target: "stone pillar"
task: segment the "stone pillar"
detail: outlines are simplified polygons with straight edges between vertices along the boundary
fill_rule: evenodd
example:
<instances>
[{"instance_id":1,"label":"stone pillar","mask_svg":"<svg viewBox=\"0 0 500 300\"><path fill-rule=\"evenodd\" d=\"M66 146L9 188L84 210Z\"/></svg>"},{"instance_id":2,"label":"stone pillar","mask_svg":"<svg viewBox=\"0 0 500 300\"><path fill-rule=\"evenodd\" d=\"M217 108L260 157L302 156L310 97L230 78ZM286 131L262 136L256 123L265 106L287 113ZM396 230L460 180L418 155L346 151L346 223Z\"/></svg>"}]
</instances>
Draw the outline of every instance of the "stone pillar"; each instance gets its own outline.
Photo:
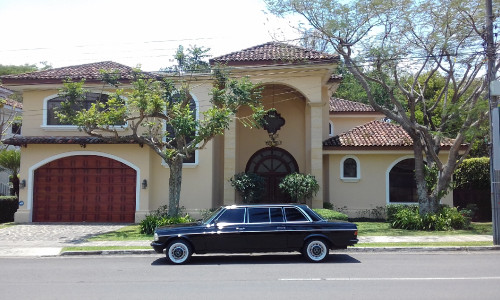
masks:
<instances>
[{"instance_id":1,"label":"stone pillar","mask_svg":"<svg viewBox=\"0 0 500 300\"><path fill-rule=\"evenodd\" d=\"M224 186L223 199L224 205L230 205L235 204L235 190L230 184L229 180L236 172L236 122L234 121L229 124L229 129L225 130L224 135L224 177L223 175Z\"/></svg>"},{"instance_id":2,"label":"stone pillar","mask_svg":"<svg viewBox=\"0 0 500 300\"><path fill-rule=\"evenodd\" d=\"M311 205L314 208L323 208L323 151L322 147L323 135L323 103L309 103L310 109L310 135L310 174L314 176L320 185L320 189L315 197L313 197Z\"/></svg>"}]
</instances>

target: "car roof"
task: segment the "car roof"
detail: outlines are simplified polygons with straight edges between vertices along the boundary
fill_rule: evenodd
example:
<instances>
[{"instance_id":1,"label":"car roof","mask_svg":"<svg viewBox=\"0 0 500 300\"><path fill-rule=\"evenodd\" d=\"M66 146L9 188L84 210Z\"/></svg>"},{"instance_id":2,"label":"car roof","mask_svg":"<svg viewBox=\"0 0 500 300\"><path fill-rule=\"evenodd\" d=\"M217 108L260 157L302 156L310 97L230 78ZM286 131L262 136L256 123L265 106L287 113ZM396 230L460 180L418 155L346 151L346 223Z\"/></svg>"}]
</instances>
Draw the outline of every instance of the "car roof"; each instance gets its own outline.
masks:
<instances>
[{"instance_id":1,"label":"car roof","mask_svg":"<svg viewBox=\"0 0 500 300\"><path fill-rule=\"evenodd\" d=\"M225 208L231 209L232 208L246 208L265 207L307 207L307 205L303 204L296 204L290 203L292 204L241 204L222 206Z\"/></svg>"}]
</instances>

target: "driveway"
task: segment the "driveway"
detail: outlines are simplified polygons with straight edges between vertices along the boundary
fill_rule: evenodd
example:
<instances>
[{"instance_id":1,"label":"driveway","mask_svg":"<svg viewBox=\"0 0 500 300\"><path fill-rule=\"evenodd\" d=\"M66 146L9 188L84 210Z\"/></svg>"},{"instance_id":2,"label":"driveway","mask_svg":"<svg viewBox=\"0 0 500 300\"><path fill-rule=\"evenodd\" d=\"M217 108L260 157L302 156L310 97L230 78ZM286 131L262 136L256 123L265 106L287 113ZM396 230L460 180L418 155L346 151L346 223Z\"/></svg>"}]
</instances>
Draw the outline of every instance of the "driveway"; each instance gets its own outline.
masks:
<instances>
[{"instance_id":1,"label":"driveway","mask_svg":"<svg viewBox=\"0 0 500 300\"><path fill-rule=\"evenodd\" d=\"M21 224L0 229L0 256L37 256L58 255L62 247L70 246L77 246L84 243L91 237L105 233L117 230L129 224L85 224L63 223L32 223L30 224Z\"/></svg>"}]
</instances>

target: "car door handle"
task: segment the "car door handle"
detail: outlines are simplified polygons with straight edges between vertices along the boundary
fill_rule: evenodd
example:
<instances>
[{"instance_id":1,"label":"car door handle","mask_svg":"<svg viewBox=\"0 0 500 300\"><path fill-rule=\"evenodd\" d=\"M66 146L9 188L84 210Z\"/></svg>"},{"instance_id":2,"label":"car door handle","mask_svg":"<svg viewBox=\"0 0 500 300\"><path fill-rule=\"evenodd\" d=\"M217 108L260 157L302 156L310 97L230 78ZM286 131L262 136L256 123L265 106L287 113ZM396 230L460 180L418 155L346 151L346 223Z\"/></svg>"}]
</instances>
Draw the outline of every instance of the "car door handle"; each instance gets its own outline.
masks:
<instances>
[{"instance_id":1,"label":"car door handle","mask_svg":"<svg viewBox=\"0 0 500 300\"><path fill-rule=\"evenodd\" d=\"M244 230L247 228L243 227L238 227L235 229L240 230Z\"/></svg>"},{"instance_id":2,"label":"car door handle","mask_svg":"<svg viewBox=\"0 0 500 300\"><path fill-rule=\"evenodd\" d=\"M282 227L280 226L275 229L279 230L283 230L287 228L286 227Z\"/></svg>"}]
</instances>

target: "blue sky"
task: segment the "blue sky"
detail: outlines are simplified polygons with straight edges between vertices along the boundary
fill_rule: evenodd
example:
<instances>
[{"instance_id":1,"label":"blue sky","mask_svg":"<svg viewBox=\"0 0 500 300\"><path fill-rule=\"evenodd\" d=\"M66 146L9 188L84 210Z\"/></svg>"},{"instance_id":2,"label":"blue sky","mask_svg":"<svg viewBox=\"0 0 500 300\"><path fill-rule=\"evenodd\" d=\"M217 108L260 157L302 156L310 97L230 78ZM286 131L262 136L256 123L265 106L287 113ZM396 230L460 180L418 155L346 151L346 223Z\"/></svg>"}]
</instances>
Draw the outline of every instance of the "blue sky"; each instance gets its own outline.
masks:
<instances>
[{"instance_id":1,"label":"blue sky","mask_svg":"<svg viewBox=\"0 0 500 300\"><path fill-rule=\"evenodd\" d=\"M225 54L274 40L292 40L297 37L288 24L291 20L280 20L266 12L264 3L260 0L68 0L0 0L0 20L2 24L2 46L0 50L0 64L6 65L35 64L46 61L56 67L110 60L132 66L141 65L143 70L154 71L171 64L173 54L180 44L185 46L194 45L209 47L213 56Z\"/></svg>"}]
</instances>

